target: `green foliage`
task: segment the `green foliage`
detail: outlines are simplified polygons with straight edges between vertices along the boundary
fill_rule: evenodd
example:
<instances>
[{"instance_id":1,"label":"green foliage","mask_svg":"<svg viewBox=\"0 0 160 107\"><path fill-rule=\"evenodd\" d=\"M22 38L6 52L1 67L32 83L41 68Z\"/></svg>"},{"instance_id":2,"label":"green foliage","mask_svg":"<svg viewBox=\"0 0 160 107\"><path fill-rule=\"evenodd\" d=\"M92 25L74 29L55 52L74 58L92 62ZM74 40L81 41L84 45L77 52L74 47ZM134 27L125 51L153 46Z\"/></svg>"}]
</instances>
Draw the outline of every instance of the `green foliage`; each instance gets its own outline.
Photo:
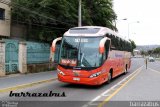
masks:
<instances>
[{"instance_id":1,"label":"green foliage","mask_svg":"<svg viewBox=\"0 0 160 107\"><path fill-rule=\"evenodd\" d=\"M146 56L149 54L145 51L143 49L141 52L141 55Z\"/></svg>"},{"instance_id":2,"label":"green foliage","mask_svg":"<svg viewBox=\"0 0 160 107\"><path fill-rule=\"evenodd\" d=\"M91 25L104 26L109 27L107 28L115 29L115 28L112 23L116 18L116 14L114 12L112 8L112 0L84 0L85 5L86 3L86 8L83 8L87 11L85 15L85 16L89 15L88 16L87 20L84 20L84 23L88 24L90 23ZM86 22L88 21L89 23Z\"/></svg>"},{"instance_id":3,"label":"green foliage","mask_svg":"<svg viewBox=\"0 0 160 107\"><path fill-rule=\"evenodd\" d=\"M78 0L12 0L12 18L13 22L20 23L26 25L28 30L27 39L31 39L31 38L35 39L39 39L43 41L50 41L57 37L58 36L62 36L63 33L68 29L72 27L77 26L78 20ZM113 26L112 22L116 19L116 15L112 8L112 0L82 0L82 25L89 25L104 26L110 28L114 30L117 29Z\"/></svg>"},{"instance_id":4,"label":"green foliage","mask_svg":"<svg viewBox=\"0 0 160 107\"><path fill-rule=\"evenodd\" d=\"M150 50L146 51L141 51L141 54L144 55L152 55L150 56L154 55L158 55L159 57L160 53L160 47Z\"/></svg>"},{"instance_id":5,"label":"green foliage","mask_svg":"<svg viewBox=\"0 0 160 107\"><path fill-rule=\"evenodd\" d=\"M159 47L155 49L153 51L154 54L160 54L160 47Z\"/></svg>"},{"instance_id":6,"label":"green foliage","mask_svg":"<svg viewBox=\"0 0 160 107\"><path fill-rule=\"evenodd\" d=\"M131 47L132 51L133 53L133 51L136 47L136 45L134 41L130 39L129 42L130 40L131 45L132 49Z\"/></svg>"}]
</instances>

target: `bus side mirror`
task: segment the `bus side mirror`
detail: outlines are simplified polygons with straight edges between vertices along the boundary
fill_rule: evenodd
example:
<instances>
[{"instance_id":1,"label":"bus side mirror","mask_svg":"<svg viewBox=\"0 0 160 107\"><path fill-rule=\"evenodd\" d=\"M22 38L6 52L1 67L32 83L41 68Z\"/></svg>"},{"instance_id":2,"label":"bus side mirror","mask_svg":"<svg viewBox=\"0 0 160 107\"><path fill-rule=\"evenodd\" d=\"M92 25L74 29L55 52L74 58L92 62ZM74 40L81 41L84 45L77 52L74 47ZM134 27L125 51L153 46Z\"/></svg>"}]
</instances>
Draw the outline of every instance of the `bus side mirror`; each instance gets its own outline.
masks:
<instances>
[{"instance_id":1,"label":"bus side mirror","mask_svg":"<svg viewBox=\"0 0 160 107\"><path fill-rule=\"evenodd\" d=\"M55 39L54 39L52 43L52 52L54 53L56 50L56 43L62 39L62 37L60 37Z\"/></svg>"},{"instance_id":2,"label":"bus side mirror","mask_svg":"<svg viewBox=\"0 0 160 107\"><path fill-rule=\"evenodd\" d=\"M99 46L99 53L102 54L105 52L105 43L107 40L111 40L109 38L105 37L102 39L101 40Z\"/></svg>"}]
</instances>

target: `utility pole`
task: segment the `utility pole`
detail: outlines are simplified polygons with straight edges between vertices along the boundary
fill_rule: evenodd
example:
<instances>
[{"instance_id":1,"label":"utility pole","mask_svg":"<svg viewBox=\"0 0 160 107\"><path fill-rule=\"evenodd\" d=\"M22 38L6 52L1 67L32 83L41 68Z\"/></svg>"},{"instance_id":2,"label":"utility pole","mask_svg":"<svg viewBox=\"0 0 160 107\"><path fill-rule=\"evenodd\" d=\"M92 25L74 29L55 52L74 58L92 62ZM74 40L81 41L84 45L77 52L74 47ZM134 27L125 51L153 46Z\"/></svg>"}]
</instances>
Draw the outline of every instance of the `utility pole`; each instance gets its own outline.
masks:
<instances>
[{"instance_id":1,"label":"utility pole","mask_svg":"<svg viewBox=\"0 0 160 107\"><path fill-rule=\"evenodd\" d=\"M78 27L82 26L82 19L81 10L81 6L82 0L79 0L79 4L78 13Z\"/></svg>"}]
</instances>

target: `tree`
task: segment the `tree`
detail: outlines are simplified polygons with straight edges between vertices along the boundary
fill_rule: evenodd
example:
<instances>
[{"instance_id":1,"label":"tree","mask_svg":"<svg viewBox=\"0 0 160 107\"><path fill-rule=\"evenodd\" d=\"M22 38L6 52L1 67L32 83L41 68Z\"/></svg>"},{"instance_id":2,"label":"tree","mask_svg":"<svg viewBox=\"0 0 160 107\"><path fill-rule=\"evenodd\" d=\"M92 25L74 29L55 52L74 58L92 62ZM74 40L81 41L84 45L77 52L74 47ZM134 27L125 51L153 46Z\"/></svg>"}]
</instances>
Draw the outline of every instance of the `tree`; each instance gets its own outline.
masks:
<instances>
[{"instance_id":1,"label":"tree","mask_svg":"<svg viewBox=\"0 0 160 107\"><path fill-rule=\"evenodd\" d=\"M130 39L129 39L131 46L130 45L132 54L134 57L134 52L133 51L136 47L136 45L134 41Z\"/></svg>"},{"instance_id":2,"label":"tree","mask_svg":"<svg viewBox=\"0 0 160 107\"><path fill-rule=\"evenodd\" d=\"M62 35L66 30L72 27L77 26L78 18L78 0L12 0L12 22L20 23L26 25L28 30L27 38L28 40L32 38L34 39L38 39L44 41L49 41L49 42L58 36ZM116 19L116 15L113 9L112 0L82 0L82 25L89 25L104 26L112 29L116 29L113 24L112 22Z\"/></svg>"},{"instance_id":3,"label":"tree","mask_svg":"<svg viewBox=\"0 0 160 107\"><path fill-rule=\"evenodd\" d=\"M153 51L154 54L160 54L160 47L159 47L155 49Z\"/></svg>"},{"instance_id":4,"label":"tree","mask_svg":"<svg viewBox=\"0 0 160 107\"><path fill-rule=\"evenodd\" d=\"M132 49L132 53L133 51L136 47L136 45L134 41L130 39L129 41L130 41Z\"/></svg>"},{"instance_id":5,"label":"tree","mask_svg":"<svg viewBox=\"0 0 160 107\"><path fill-rule=\"evenodd\" d=\"M112 1L113 0L84 0L85 3L86 1L86 7L87 7L86 9L88 12L90 19L91 17L90 23L92 23L92 25L105 26L114 30L116 29L114 25L113 27L113 23L112 23L117 17L115 13L112 8L113 8Z\"/></svg>"},{"instance_id":6,"label":"tree","mask_svg":"<svg viewBox=\"0 0 160 107\"><path fill-rule=\"evenodd\" d=\"M148 53L146 51L142 50L141 53L142 56L146 56Z\"/></svg>"}]
</instances>

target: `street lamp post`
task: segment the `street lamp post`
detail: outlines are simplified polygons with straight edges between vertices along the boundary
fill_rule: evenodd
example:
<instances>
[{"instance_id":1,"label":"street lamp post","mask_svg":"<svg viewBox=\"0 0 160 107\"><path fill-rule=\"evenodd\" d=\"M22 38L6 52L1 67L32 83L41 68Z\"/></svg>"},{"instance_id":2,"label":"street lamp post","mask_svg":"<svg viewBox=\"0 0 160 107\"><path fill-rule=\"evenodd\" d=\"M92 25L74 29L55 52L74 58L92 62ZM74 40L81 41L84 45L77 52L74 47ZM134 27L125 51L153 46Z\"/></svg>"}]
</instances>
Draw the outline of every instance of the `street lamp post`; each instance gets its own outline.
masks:
<instances>
[{"instance_id":1,"label":"street lamp post","mask_svg":"<svg viewBox=\"0 0 160 107\"><path fill-rule=\"evenodd\" d=\"M115 20L115 28L117 28L117 22L123 20L127 20L127 18L123 18L125 19L121 19Z\"/></svg>"},{"instance_id":2,"label":"street lamp post","mask_svg":"<svg viewBox=\"0 0 160 107\"><path fill-rule=\"evenodd\" d=\"M141 22L138 21L134 22L128 23L128 38L129 40L130 30L130 25L134 23L139 23Z\"/></svg>"}]
</instances>

